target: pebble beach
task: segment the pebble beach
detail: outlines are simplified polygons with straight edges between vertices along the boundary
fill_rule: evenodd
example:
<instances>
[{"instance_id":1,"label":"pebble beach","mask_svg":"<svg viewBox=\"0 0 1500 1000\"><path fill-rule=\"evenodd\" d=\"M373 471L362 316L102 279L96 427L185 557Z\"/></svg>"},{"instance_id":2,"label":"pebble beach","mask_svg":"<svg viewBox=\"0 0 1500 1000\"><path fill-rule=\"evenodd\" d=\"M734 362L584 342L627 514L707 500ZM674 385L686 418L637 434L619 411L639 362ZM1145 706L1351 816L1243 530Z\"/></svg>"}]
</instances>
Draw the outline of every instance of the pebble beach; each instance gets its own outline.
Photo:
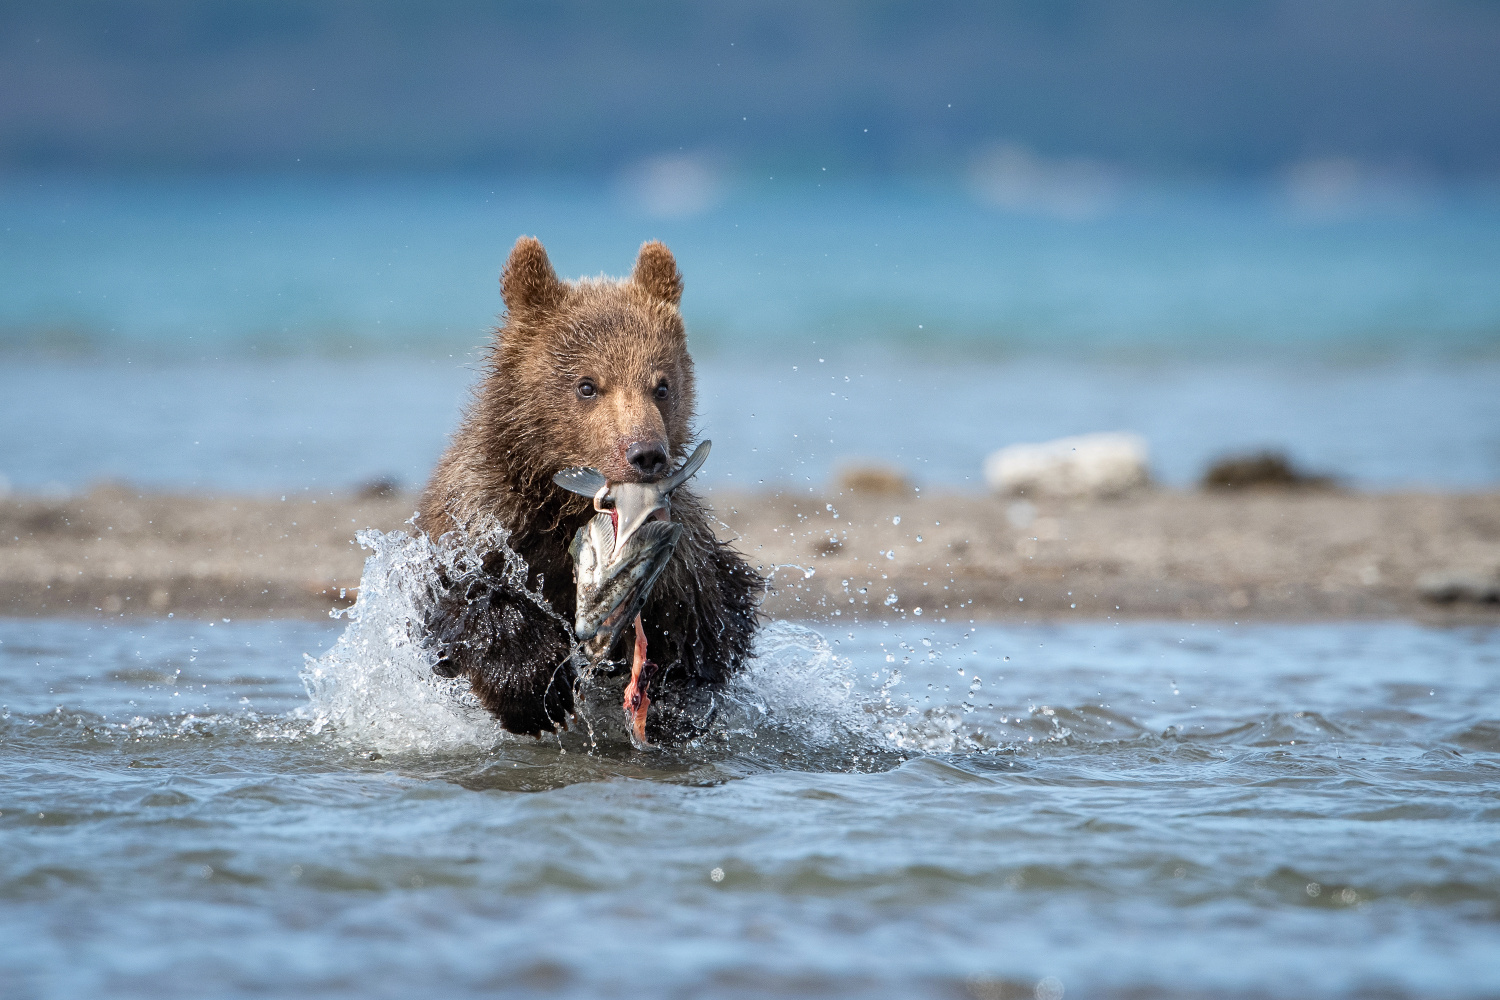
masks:
<instances>
[{"instance_id":1,"label":"pebble beach","mask_svg":"<svg viewBox=\"0 0 1500 1000\"><path fill-rule=\"evenodd\" d=\"M953 492L743 491L715 490L708 495L728 537L774 580L764 608L767 616L815 621L910 616L953 620L1150 619L1256 621L1367 619L1500 622L1500 605L1475 588L1500 568L1500 493L1360 493L1334 490L1215 492L1149 489L1111 500L1036 499ZM365 554L354 539L357 529L401 530L416 509L415 495L268 497L147 493L111 484L68 498L13 496L0 500L0 614L23 616L319 617L354 601Z\"/></svg>"}]
</instances>

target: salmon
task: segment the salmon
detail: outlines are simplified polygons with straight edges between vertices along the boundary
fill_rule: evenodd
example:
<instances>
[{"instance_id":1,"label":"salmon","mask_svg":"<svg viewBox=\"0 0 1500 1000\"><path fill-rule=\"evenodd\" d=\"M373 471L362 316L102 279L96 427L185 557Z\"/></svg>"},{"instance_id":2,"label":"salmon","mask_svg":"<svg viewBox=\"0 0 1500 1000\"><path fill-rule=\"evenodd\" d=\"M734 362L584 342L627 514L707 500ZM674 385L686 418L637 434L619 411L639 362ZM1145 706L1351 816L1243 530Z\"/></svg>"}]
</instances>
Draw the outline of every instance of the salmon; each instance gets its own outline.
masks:
<instances>
[{"instance_id":1,"label":"salmon","mask_svg":"<svg viewBox=\"0 0 1500 1000\"><path fill-rule=\"evenodd\" d=\"M598 514L577 531L569 551L573 560L577 592L575 631L591 667L604 657L627 625L633 623L635 631L631 679L625 694L625 713L636 743L646 745L645 726L650 701L648 688L657 668L647 657L647 644L640 614L654 584L669 561L684 528L670 520L670 494L703 467L712 443L704 440L678 470L654 483L624 482L610 484L597 469L578 467L563 470L554 475L554 482L565 489L592 498Z\"/></svg>"}]
</instances>

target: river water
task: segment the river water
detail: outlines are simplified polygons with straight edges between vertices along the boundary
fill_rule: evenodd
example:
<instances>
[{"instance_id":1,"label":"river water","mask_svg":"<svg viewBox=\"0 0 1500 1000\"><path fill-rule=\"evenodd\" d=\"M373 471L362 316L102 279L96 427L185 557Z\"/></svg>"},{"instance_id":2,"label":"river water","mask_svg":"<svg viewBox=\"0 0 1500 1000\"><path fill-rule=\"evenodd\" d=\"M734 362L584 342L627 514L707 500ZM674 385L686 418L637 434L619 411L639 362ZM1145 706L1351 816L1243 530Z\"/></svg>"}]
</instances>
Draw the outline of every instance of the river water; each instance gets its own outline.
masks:
<instances>
[{"instance_id":1,"label":"river water","mask_svg":"<svg viewBox=\"0 0 1500 1000\"><path fill-rule=\"evenodd\" d=\"M0 619L0 997L813 996L1075 997L1491 997L1500 995L1500 631L1367 623L1273 626L1102 623L1002 626L914 618L833 629L775 623L697 746L633 750L608 695L593 698L575 730L558 740L509 739L431 671L409 640L400 544L385 538L349 622ZM168 182L8 180L0 198L0 490L64 494L108 478L171 491L338 494L377 476L420 485L454 426L500 303L495 278L517 234L541 235L562 274L623 273L643 238L665 238L685 271L703 434L716 442L705 486L817 488L850 461L894 463L925 487L975 489L983 455L1002 444L1123 429L1146 436L1159 482L1186 487L1221 452L1271 446L1356 488L1474 490L1500 482L1500 201L1489 188L1314 219L1250 190L1143 190L1095 219L1042 218L995 211L960 190L920 185L748 186L692 218L650 218L604 191L479 178L297 181L213 177Z\"/></svg>"},{"instance_id":2,"label":"river water","mask_svg":"<svg viewBox=\"0 0 1500 1000\"><path fill-rule=\"evenodd\" d=\"M1110 997L1496 996L1500 978L1500 632L1393 624L1261 626L1098 623L1018 627L910 620L835 630L776 623L702 746L638 751L610 730L611 705L561 740L505 739L457 701L433 701L434 683L402 670L386 617L357 622L0 619L0 960L8 997L780 996Z\"/></svg>"},{"instance_id":3,"label":"river water","mask_svg":"<svg viewBox=\"0 0 1500 1000\"><path fill-rule=\"evenodd\" d=\"M699 428L716 446L702 482L728 486L823 487L845 463L895 464L922 487L977 488L984 456L1004 445L1099 431L1134 431L1150 442L1152 475L1167 486L1189 486L1223 453L1270 448L1357 488L1475 490L1500 482L1500 202L1494 189L1435 191L1413 203L1308 219L1270 192L1227 184L1140 190L1098 218L1053 218L1001 212L954 186L891 182L746 185L690 218L651 218L605 188L476 177L304 180L218 176L167 181L38 178L0 183L0 492L76 492L107 478L155 489L327 494L387 476L418 488L452 432L502 305L496 278L517 235L541 236L562 276L626 273L642 239L667 240L687 279L683 308L699 373Z\"/></svg>"}]
</instances>

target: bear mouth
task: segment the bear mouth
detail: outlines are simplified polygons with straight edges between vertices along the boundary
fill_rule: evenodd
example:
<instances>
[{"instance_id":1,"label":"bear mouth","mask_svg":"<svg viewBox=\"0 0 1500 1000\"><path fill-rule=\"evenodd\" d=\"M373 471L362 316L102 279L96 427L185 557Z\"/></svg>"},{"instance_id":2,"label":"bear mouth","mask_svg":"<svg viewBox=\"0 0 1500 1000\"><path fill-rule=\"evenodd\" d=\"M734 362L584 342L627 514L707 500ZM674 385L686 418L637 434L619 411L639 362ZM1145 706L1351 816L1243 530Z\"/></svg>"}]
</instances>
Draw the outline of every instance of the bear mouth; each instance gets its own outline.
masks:
<instances>
[{"instance_id":1,"label":"bear mouth","mask_svg":"<svg viewBox=\"0 0 1500 1000\"><path fill-rule=\"evenodd\" d=\"M711 450L712 441L702 441L678 470L652 482L608 479L599 469L590 467L573 467L559 471L553 478L555 484L566 490L593 499L595 511L613 511L617 553L636 531L649 520L665 518L670 506L670 494L700 470Z\"/></svg>"}]
</instances>

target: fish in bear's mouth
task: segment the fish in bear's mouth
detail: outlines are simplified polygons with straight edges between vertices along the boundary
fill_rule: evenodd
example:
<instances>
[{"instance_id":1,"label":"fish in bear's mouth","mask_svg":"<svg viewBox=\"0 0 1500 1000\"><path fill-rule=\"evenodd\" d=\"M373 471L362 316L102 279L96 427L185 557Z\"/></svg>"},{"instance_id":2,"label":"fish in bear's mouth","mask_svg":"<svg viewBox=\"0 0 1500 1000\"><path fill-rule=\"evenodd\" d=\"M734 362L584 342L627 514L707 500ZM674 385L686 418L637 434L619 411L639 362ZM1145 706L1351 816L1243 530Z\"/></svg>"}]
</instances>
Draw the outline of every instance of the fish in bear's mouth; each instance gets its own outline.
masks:
<instances>
[{"instance_id":1,"label":"fish in bear's mouth","mask_svg":"<svg viewBox=\"0 0 1500 1000\"><path fill-rule=\"evenodd\" d=\"M635 743L646 745L645 726L650 700L647 692L658 667L648 659L641 610L682 534L683 526L670 520L670 494L699 470L708 457L712 442L704 440L678 470L654 483L628 482L611 483L595 468L578 467L562 470L553 479L561 488L592 498L597 515L577 531L569 550L574 563L577 598L575 633L591 665L603 658L627 623L634 622L635 635L631 679L625 693L624 709Z\"/></svg>"}]
</instances>

